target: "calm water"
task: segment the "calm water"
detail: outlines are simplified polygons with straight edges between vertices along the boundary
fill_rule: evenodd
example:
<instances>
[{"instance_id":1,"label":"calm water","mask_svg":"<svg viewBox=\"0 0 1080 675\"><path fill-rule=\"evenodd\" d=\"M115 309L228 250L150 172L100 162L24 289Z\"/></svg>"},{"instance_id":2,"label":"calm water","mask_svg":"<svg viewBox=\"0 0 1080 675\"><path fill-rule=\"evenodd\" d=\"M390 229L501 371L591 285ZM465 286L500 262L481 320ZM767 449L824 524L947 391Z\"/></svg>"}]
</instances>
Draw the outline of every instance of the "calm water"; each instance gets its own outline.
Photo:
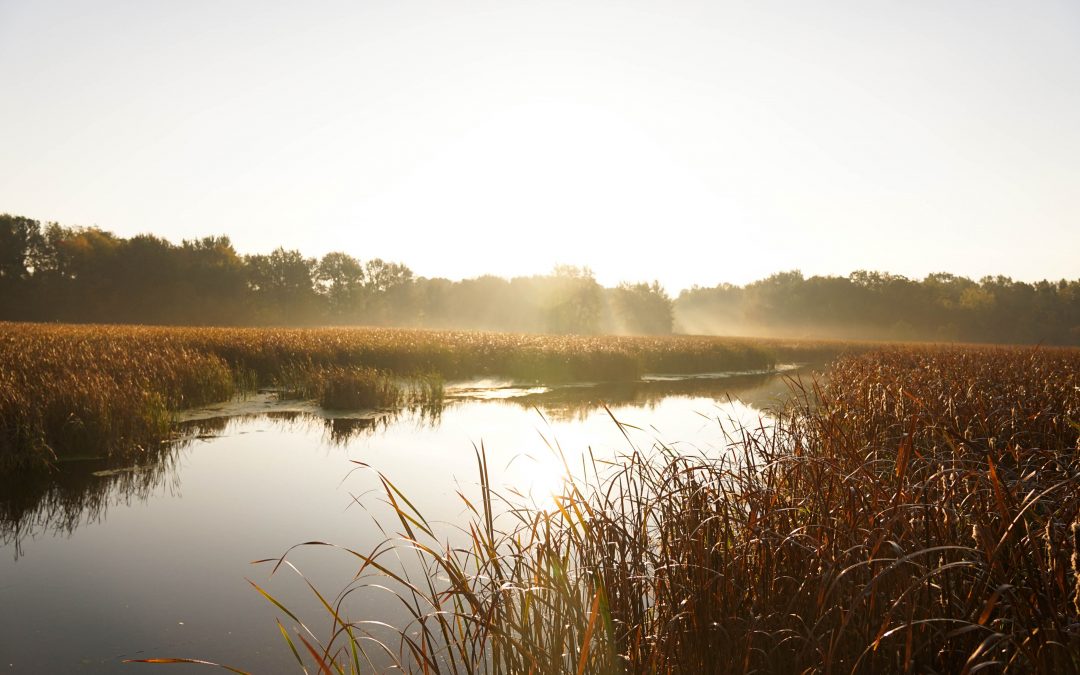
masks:
<instances>
[{"instance_id":1,"label":"calm water","mask_svg":"<svg viewBox=\"0 0 1080 675\"><path fill-rule=\"evenodd\" d=\"M783 379L772 374L655 380L632 384L521 388L495 381L450 386L448 404L440 411L414 412L380 420L341 417L309 407L273 405L260 398L189 416L187 441L138 465L112 466L96 460L66 464L54 477L0 483L0 666L7 672L146 672L154 668L183 673L190 667L123 664L125 658L190 657L214 660L257 672L288 672L292 658L274 623L280 613L245 580L252 580L285 602L322 637L323 612L296 572L284 567L271 577L271 565L251 562L280 556L292 545L318 539L366 552L400 529L382 501L376 470L395 483L451 542L467 513L459 491L471 499L479 495L475 448L484 447L495 487L544 507L565 473L554 447L561 448L570 467L579 467L583 456L612 457L635 446L646 450L659 440L682 452L724 453L728 444L722 431L741 423L754 425L787 389ZM332 595L351 581L357 565L350 555L327 547L306 547L290 553L289 560L321 590ZM349 617L400 621L400 604L387 592L369 589L350 598ZM629 443L602 404L628 426Z\"/></svg>"}]
</instances>

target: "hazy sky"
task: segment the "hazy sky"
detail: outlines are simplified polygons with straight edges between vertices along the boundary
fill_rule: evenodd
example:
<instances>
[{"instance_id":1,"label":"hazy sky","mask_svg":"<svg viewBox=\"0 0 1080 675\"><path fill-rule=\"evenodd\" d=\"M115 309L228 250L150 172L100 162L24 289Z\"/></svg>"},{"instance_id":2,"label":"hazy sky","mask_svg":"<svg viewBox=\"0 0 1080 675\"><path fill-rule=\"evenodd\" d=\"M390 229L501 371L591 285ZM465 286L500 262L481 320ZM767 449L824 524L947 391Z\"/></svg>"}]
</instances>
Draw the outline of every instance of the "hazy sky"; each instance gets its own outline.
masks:
<instances>
[{"instance_id":1,"label":"hazy sky","mask_svg":"<svg viewBox=\"0 0 1080 675\"><path fill-rule=\"evenodd\" d=\"M98 225L124 236L148 231L172 239L227 233L241 252L266 252L281 244L315 256L333 250L403 261L424 277L541 274L560 262L591 266L602 283L658 278L673 292L692 284L741 283L794 267L808 274L843 274L865 267L919 277L935 270L977 277L1000 273L1023 279L1080 277L1080 3L1069 1L650 2L575 0L278 2L213 0L60 2L0 0L0 210L70 225Z\"/></svg>"}]
</instances>

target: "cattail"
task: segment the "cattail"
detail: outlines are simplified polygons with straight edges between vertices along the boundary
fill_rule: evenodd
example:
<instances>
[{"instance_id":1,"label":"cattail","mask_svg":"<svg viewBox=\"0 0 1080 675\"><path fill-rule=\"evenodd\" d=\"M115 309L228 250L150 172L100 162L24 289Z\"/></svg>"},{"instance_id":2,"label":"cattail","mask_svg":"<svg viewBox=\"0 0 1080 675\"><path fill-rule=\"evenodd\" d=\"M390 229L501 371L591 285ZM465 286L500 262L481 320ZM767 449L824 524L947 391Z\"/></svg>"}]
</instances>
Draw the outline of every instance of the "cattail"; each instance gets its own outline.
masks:
<instances>
[{"instance_id":1,"label":"cattail","mask_svg":"<svg viewBox=\"0 0 1080 675\"><path fill-rule=\"evenodd\" d=\"M1048 565L1051 571L1057 568L1057 561L1058 555L1054 540L1054 529L1055 520L1052 516L1047 519L1043 534L1043 541L1045 549L1045 554Z\"/></svg>"},{"instance_id":2,"label":"cattail","mask_svg":"<svg viewBox=\"0 0 1080 675\"><path fill-rule=\"evenodd\" d=\"M971 532L971 536L974 548L981 550L984 552L990 551L993 547L993 542L990 538L984 526L977 522L972 525Z\"/></svg>"},{"instance_id":3,"label":"cattail","mask_svg":"<svg viewBox=\"0 0 1080 675\"><path fill-rule=\"evenodd\" d=\"M1073 549L1071 559L1072 569L1075 582L1074 601L1074 606L1078 614L1080 614L1080 515L1079 513L1071 528Z\"/></svg>"}]
</instances>

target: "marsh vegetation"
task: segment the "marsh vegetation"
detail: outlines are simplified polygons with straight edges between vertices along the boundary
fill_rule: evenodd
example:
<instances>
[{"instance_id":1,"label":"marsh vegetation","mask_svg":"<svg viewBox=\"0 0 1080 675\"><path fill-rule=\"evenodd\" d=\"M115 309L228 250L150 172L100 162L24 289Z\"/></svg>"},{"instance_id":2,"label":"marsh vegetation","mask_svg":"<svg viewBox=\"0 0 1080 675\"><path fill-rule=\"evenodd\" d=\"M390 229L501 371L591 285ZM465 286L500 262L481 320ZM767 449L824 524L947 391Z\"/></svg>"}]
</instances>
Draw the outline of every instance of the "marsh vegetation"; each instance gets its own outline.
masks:
<instances>
[{"instance_id":1,"label":"marsh vegetation","mask_svg":"<svg viewBox=\"0 0 1080 675\"><path fill-rule=\"evenodd\" d=\"M732 405L748 419L757 417L751 409L726 402L729 394L765 404L785 389L778 375L763 374L728 377L640 380L620 389L615 383L534 385L498 379L447 383L441 412L436 418L416 409L396 413L328 410L306 399L279 399L273 391L183 412L176 434L183 439L138 455L100 460L60 461L50 471L18 472L0 486L5 509L0 527L0 600L9 611L0 614L0 649L18 669L64 672L74 663L87 672L115 672L121 659L152 655L193 655L236 664L257 673L290 669L288 647L266 634L274 625L274 609L243 580L248 577L281 598L318 630L317 608L283 574L268 578L269 565L251 566L251 560L279 553L291 544L316 538L367 548L383 537L369 512L386 528L395 522L372 491L374 477L350 461L364 461L388 472L423 512L463 525L455 487L470 492L475 481L473 443L486 445L494 485L506 485L542 500L559 486L559 473L539 434L561 441L568 449L592 445L602 454L624 442L599 402L642 425L653 424L672 438L703 447L715 442L714 425L696 413L727 415ZM327 555L291 557L320 588L334 589L352 577L352 564ZM379 597L366 606L368 615L382 615L391 603ZM48 637L57 631L72 636L59 645Z\"/></svg>"},{"instance_id":2,"label":"marsh vegetation","mask_svg":"<svg viewBox=\"0 0 1080 675\"><path fill-rule=\"evenodd\" d=\"M698 337L602 337L380 329L258 329L172 328L25 324L0 324L0 468L44 467L64 457L104 457L140 451L169 437L175 412L268 388L284 396L312 397L328 408L391 408L402 405L427 405L441 398L444 380L496 376L529 382L633 381L650 372L669 373L768 370L779 360L817 359L858 345Z\"/></svg>"},{"instance_id":3,"label":"marsh vegetation","mask_svg":"<svg viewBox=\"0 0 1080 675\"><path fill-rule=\"evenodd\" d=\"M188 448L229 436L220 401L254 392L284 404L273 424L316 424L329 447L365 448L354 460L377 470L375 483L351 496L374 518L358 544L344 525L335 541L351 579L343 589L323 583L307 602L263 579L260 585L287 638L273 663L292 658L310 670L357 672L390 668L434 672L875 672L1080 671L1080 547L1080 350L1064 348L893 345L676 337L585 337L379 329L225 329L5 324L0 331L3 439L7 473L32 488L4 501L5 541L19 556L26 537L72 534L81 523L103 522L110 506L180 489L173 469ZM555 476L543 489L501 482L526 444L515 436L498 455L486 442L523 422L470 422L487 430L474 446L433 450L395 422L349 411L379 409L409 412L410 423L439 429L441 404L460 411L512 410L564 428L544 438ZM696 446L647 427L667 401L716 402L737 390L770 402L736 423L715 411L696 418ZM833 360L825 372L789 378L786 404L763 381L778 363ZM321 546L268 559L307 572L331 552ZM437 486L471 462L478 486ZM220 645L200 654L244 667L244 655ZM278 551L244 549L244 560L276 553L311 536L297 531ZM264 440L244 441L254 462L265 463ZM181 434L179 412L202 406L210 417L195 414ZM599 421L624 442L596 441ZM278 453L278 460L297 481L296 457ZM78 479L66 470L77 457L91 463ZM407 435L375 453L382 432ZM625 420L636 409L646 419Z\"/></svg>"},{"instance_id":4,"label":"marsh vegetation","mask_svg":"<svg viewBox=\"0 0 1080 675\"><path fill-rule=\"evenodd\" d=\"M548 509L538 509L492 485L484 452L477 451L481 490L461 497L472 516L463 543L454 545L394 484L392 475L381 477L383 489L398 518L396 533L372 548L345 550L357 566L355 581L335 596L318 596L332 628L321 635L306 629L297 615L284 612L296 633L285 632L299 664L339 672L363 672L376 663L425 672L958 672L1080 672L1080 424L1080 352L1071 349L895 349L840 359L829 371L828 380L776 415L769 429L744 427L726 455L688 454L663 444L604 459L588 455L581 473L566 465L565 486ZM366 589L389 583L411 615L392 640L354 604Z\"/></svg>"}]
</instances>

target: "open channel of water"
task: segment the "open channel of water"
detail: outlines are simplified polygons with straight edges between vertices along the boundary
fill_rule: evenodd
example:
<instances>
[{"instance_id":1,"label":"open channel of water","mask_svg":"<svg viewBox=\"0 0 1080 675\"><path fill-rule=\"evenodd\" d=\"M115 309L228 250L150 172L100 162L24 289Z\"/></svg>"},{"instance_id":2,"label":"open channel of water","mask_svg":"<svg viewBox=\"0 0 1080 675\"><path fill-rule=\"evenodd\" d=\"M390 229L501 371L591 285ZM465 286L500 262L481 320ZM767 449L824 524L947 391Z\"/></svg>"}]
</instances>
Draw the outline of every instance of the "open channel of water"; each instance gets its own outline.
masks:
<instances>
[{"instance_id":1,"label":"open channel of water","mask_svg":"<svg viewBox=\"0 0 1080 675\"><path fill-rule=\"evenodd\" d=\"M286 567L271 576L271 565L252 561L280 556L296 543L318 540L366 551L401 529L382 497L377 471L394 483L428 519L453 529L469 516L461 496L478 497L477 448L486 454L493 486L545 509L569 467L578 467L585 457L613 458L635 447L646 451L659 442L682 453L724 454L738 425L757 426L788 392L787 380L801 371L655 378L633 383L536 386L494 381L450 384L443 407L388 415L341 415L306 404L278 403L266 395L184 414L184 439L136 464L89 460L67 463L47 477L6 477L0 484L0 669L10 673L187 671L188 666L124 665L123 659L178 657L209 659L256 672L288 672L292 657L274 622L282 614L246 581L255 582L318 627L325 614L298 574ZM356 570L356 558L330 548L314 546L295 550L288 558L315 585L330 595L350 582ZM388 593L375 594L350 607L351 618L394 618L398 601Z\"/></svg>"}]
</instances>

